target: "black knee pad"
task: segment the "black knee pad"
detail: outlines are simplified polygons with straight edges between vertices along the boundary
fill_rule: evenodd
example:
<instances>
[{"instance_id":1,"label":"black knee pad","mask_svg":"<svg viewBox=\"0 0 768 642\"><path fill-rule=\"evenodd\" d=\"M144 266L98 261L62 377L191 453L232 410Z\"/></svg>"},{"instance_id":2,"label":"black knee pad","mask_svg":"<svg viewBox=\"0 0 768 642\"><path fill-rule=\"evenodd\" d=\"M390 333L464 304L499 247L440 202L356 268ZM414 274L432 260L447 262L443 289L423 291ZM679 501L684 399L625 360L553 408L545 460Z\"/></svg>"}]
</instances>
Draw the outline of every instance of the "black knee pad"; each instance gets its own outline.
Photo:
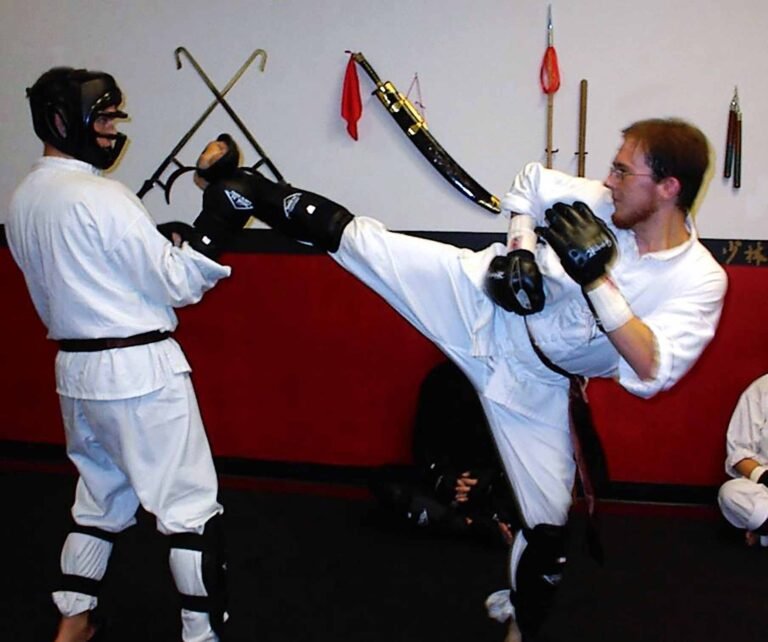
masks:
<instances>
[{"instance_id":1,"label":"black knee pad","mask_svg":"<svg viewBox=\"0 0 768 642\"><path fill-rule=\"evenodd\" d=\"M203 533L199 535L195 533L177 533L169 536L171 548L190 550L201 552L202 578L208 596L180 595L182 608L191 611L209 613L212 629L221 636L225 619L228 598L227 565L222 515L218 514L210 519L205 525Z\"/></svg>"},{"instance_id":2,"label":"black knee pad","mask_svg":"<svg viewBox=\"0 0 768 642\"><path fill-rule=\"evenodd\" d=\"M542 625L554 602L555 593L561 581L566 561L568 534L566 527L547 524L541 524L531 529L527 529L523 531L527 544L519 562L516 573L516 590L511 592L511 599L515 609L518 626L524 634L535 634Z\"/></svg>"},{"instance_id":3,"label":"black knee pad","mask_svg":"<svg viewBox=\"0 0 768 642\"><path fill-rule=\"evenodd\" d=\"M56 591L68 591L80 593L91 596L98 597L100 592L102 581L78 575L61 573L58 578ZM110 532L96 527L87 526L83 526L73 522L69 530L69 534L77 533L108 542L113 544L119 533Z\"/></svg>"}]
</instances>

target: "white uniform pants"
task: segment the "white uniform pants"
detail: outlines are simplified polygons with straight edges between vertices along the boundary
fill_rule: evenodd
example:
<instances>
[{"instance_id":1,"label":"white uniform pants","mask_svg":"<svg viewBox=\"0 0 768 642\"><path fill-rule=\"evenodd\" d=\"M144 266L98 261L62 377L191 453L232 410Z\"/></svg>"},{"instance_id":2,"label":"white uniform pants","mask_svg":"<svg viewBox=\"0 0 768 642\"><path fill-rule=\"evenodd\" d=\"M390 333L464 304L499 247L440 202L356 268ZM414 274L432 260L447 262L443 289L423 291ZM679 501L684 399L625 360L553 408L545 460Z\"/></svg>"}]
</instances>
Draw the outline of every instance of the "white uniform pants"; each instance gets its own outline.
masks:
<instances>
[{"instance_id":1,"label":"white uniform pants","mask_svg":"<svg viewBox=\"0 0 768 642\"><path fill-rule=\"evenodd\" d=\"M375 221L358 217L346 228L339 250L331 257L379 294L426 337L432 341L463 370L479 392L499 453L518 502L522 517L529 528L541 523L565 525L571 504L575 467L568 423L568 380L545 367L533 351L522 318L507 312L503 324L493 317L498 311L488 298L467 275L462 264L466 251L451 246L387 231ZM525 539L518 535L510 564L510 579L514 588L516 567L525 546ZM478 336L477 327L493 328L490 335Z\"/></svg>"},{"instance_id":2,"label":"white uniform pants","mask_svg":"<svg viewBox=\"0 0 768 642\"><path fill-rule=\"evenodd\" d=\"M68 455L78 469L79 475L72 515L77 524L116 533L134 524L139 504L156 517L158 530L164 534L187 532L202 533L205 522L223 510L217 499L218 484L210 450L189 373L182 373L174 376L165 387L144 396L118 400L87 400L59 397L65 429ZM68 536L62 551L62 572L99 580L105 571L112 544L77 532ZM171 555L171 569L178 588L186 593L206 595L200 568L200 554ZM217 639L210 629L207 614L183 612L183 639L188 642L209 642ZM95 597L73 592L55 592L54 600L63 615L72 615L95 608L97 601Z\"/></svg>"},{"instance_id":3,"label":"white uniform pants","mask_svg":"<svg viewBox=\"0 0 768 642\"><path fill-rule=\"evenodd\" d=\"M735 527L751 531L755 531L768 520L768 487L745 478L735 478L724 483L719 490L718 503L725 518Z\"/></svg>"}]
</instances>

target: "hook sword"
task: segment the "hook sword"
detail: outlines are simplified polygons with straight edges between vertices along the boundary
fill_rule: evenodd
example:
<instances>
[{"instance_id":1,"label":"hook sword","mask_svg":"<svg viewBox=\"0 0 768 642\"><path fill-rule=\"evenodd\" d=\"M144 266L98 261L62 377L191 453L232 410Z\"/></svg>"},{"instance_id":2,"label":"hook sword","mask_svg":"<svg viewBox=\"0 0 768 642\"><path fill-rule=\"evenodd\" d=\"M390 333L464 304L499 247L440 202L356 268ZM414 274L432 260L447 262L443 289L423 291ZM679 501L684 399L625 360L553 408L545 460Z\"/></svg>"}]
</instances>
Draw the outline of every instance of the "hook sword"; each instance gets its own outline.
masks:
<instances>
[{"instance_id":1,"label":"hook sword","mask_svg":"<svg viewBox=\"0 0 768 642\"><path fill-rule=\"evenodd\" d=\"M254 138L250 132L229 104L222 93L219 91L187 49L183 47L178 47L174 53L176 61L177 69L181 69L181 53L185 56L193 66L211 92L215 96L218 103L222 106L238 127L246 138L261 157L260 161L254 165L254 169L263 163L266 164L276 179L281 183L285 183L284 178Z\"/></svg>"},{"instance_id":2,"label":"hook sword","mask_svg":"<svg viewBox=\"0 0 768 642\"><path fill-rule=\"evenodd\" d=\"M164 190L166 202L170 203L170 191L173 183L184 170L188 170L175 158L178 153L205 121L219 103L219 100L214 100L190 129L179 141L173 149L150 177L146 179L137 194L138 198L143 198L156 184L161 186ZM239 69L222 90L221 94L225 96L257 57L261 57L260 71L264 71L267 57L267 53L262 49L256 49ZM171 163L175 163L179 167L165 184L159 179L162 174Z\"/></svg>"}]
</instances>

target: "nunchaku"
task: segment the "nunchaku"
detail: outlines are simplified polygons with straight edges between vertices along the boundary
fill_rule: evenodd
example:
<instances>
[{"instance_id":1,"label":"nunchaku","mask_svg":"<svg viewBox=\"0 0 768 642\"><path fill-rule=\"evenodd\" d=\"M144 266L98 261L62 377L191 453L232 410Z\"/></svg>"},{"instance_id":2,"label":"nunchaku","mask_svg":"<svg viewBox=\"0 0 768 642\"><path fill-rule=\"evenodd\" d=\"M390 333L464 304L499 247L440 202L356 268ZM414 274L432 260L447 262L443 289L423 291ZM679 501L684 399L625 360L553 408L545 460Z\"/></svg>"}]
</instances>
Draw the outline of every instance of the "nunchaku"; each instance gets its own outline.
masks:
<instances>
[{"instance_id":1,"label":"nunchaku","mask_svg":"<svg viewBox=\"0 0 768 642\"><path fill-rule=\"evenodd\" d=\"M738 189L741 185L741 163L742 141L742 113L740 107L738 93L738 89L736 86L729 108L725 153L725 162L723 176L726 179L733 177L733 188Z\"/></svg>"},{"instance_id":2,"label":"nunchaku","mask_svg":"<svg viewBox=\"0 0 768 642\"><path fill-rule=\"evenodd\" d=\"M382 80L361 52L352 53L353 59L366 73L376 86L373 93L402 130L419 151L448 182L461 193L478 205L495 214L500 214L500 199L486 190L475 180L451 157L430 132L424 119L408 98L398 91L392 82Z\"/></svg>"},{"instance_id":3,"label":"nunchaku","mask_svg":"<svg viewBox=\"0 0 768 642\"><path fill-rule=\"evenodd\" d=\"M179 141L149 178L145 180L137 195L141 199L156 185L162 187L166 201L170 204L170 195L173 184L183 174L195 170L195 167L187 166L177 159L177 155L218 105L222 106L260 157L253 166L254 170L265 164L278 182L285 183L282 175L225 98L227 94L257 57L261 58L260 69L263 73L268 55L263 49L255 49L226 85L219 91L201 67L185 47L178 47L174 52L177 70L181 68L181 55L187 58L213 94L215 99ZM163 182L162 175L172 163L178 168Z\"/></svg>"}]
</instances>

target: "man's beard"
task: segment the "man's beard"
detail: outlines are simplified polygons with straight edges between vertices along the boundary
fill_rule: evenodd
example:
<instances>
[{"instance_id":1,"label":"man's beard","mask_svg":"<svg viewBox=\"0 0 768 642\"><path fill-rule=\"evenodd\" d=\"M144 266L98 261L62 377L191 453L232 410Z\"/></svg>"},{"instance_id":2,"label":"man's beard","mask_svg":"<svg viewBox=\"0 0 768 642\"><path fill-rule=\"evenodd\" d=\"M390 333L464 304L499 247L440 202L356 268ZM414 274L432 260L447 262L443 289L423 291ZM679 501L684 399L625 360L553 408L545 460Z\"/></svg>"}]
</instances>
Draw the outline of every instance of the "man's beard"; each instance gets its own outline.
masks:
<instances>
[{"instance_id":1,"label":"man's beard","mask_svg":"<svg viewBox=\"0 0 768 642\"><path fill-rule=\"evenodd\" d=\"M656 210L656 204L652 203L642 208L632 210L631 212L619 212L619 217L615 211L612 217L612 221L617 228L622 229L630 229L639 223L645 222L653 215Z\"/></svg>"}]
</instances>

